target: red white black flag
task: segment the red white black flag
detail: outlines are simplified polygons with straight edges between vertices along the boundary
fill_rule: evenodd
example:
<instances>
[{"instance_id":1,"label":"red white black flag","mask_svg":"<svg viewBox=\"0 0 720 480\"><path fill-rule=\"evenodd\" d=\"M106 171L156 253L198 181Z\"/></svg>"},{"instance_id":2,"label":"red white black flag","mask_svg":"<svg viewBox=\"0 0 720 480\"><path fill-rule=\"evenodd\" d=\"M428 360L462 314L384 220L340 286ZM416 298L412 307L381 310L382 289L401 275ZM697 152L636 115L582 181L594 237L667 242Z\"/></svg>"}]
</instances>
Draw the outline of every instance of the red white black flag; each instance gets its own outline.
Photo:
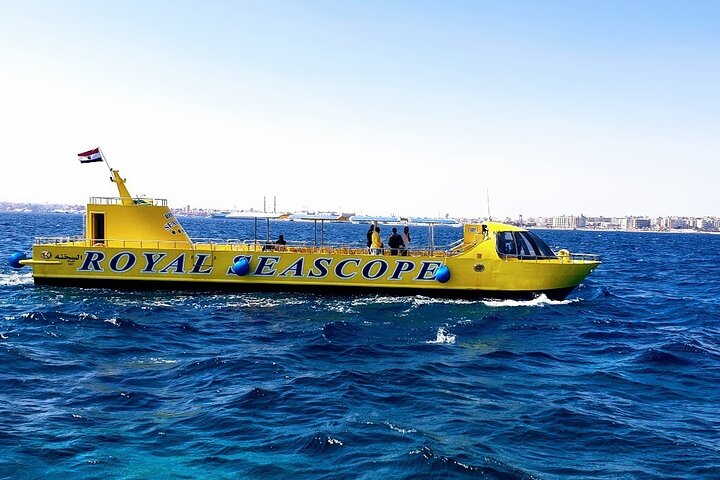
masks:
<instances>
[{"instance_id":1,"label":"red white black flag","mask_svg":"<svg viewBox=\"0 0 720 480\"><path fill-rule=\"evenodd\" d=\"M84 152L78 154L78 158L81 163L87 163L98 162L103 161L102 154L99 148L97 148Z\"/></svg>"}]
</instances>

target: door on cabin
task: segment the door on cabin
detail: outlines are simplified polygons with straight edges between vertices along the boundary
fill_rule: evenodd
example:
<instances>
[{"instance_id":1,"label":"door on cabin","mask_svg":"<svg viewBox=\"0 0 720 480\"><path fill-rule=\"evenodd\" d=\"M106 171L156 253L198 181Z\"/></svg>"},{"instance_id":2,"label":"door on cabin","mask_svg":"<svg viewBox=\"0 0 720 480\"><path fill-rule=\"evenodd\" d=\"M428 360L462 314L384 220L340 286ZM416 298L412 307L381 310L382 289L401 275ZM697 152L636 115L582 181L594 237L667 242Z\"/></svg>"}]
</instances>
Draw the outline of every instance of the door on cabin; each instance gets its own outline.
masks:
<instances>
[{"instance_id":1,"label":"door on cabin","mask_svg":"<svg viewBox=\"0 0 720 480\"><path fill-rule=\"evenodd\" d=\"M91 244L94 245L100 244L104 244L105 240L105 222L104 213L91 213Z\"/></svg>"}]
</instances>

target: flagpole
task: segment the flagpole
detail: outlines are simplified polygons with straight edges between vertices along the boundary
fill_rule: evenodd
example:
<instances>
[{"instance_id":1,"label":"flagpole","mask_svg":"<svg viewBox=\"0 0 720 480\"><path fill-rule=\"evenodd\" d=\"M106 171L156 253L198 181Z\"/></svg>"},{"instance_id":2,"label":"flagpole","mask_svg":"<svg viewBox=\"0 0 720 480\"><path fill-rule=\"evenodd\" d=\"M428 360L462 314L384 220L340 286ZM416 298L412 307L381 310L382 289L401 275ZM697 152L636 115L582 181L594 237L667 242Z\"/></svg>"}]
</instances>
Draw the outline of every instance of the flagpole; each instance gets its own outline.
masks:
<instances>
[{"instance_id":1,"label":"flagpole","mask_svg":"<svg viewBox=\"0 0 720 480\"><path fill-rule=\"evenodd\" d=\"M113 171L108 162L104 154L100 148L98 146L98 150L100 153L101 157L112 174Z\"/></svg>"}]
</instances>

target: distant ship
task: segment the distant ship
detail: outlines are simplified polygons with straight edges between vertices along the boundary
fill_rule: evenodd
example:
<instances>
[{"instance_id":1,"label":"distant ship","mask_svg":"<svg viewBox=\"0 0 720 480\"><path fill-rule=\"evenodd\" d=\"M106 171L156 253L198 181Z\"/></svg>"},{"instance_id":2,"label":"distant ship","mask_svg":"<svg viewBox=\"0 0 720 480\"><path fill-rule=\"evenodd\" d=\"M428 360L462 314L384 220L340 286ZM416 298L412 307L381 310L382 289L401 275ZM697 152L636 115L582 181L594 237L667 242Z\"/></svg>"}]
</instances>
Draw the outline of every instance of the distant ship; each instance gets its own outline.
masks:
<instances>
[{"instance_id":1,"label":"distant ship","mask_svg":"<svg viewBox=\"0 0 720 480\"><path fill-rule=\"evenodd\" d=\"M213 218L226 218L229 214L233 213L231 211L227 210L223 211L214 211L209 214L208 217Z\"/></svg>"},{"instance_id":2,"label":"distant ship","mask_svg":"<svg viewBox=\"0 0 720 480\"><path fill-rule=\"evenodd\" d=\"M528 299L544 294L551 299L563 299L602 263L596 255L572 254L565 249L555 252L532 232L514 226L492 222L466 224L462 226L462 237L447 248L435 248L431 239L429 248L390 249L386 246L373 253L364 245L331 246L309 242L266 243L255 238L225 243L192 240L163 199L135 198L131 196L118 170L112 170L111 180L117 185L119 197L92 197L86 207L85 235L74 238L37 238L30 254L16 253L10 256L10 263L14 268L32 267L35 284L92 287L304 291L340 293L385 293L447 297ZM258 213L255 218L269 218ZM325 221L324 217L313 220Z\"/></svg>"}]
</instances>

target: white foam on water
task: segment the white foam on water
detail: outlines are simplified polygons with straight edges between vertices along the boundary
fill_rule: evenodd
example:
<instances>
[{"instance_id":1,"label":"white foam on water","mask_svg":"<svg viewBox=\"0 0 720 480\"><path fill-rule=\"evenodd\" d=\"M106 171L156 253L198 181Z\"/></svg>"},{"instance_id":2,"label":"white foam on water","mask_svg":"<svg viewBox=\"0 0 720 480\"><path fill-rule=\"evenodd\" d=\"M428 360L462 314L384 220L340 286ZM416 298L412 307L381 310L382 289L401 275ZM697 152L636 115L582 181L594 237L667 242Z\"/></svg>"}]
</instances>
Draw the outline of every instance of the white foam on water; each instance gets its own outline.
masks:
<instances>
[{"instance_id":1,"label":"white foam on water","mask_svg":"<svg viewBox=\"0 0 720 480\"><path fill-rule=\"evenodd\" d=\"M455 335L447 332L444 327L439 327L436 334L436 339L427 341L426 343L431 344L454 344L456 339Z\"/></svg>"},{"instance_id":2,"label":"white foam on water","mask_svg":"<svg viewBox=\"0 0 720 480\"><path fill-rule=\"evenodd\" d=\"M275 308L284 305L284 302L275 299L267 298L258 298L251 297L247 298L241 298L229 299L224 305L224 307L231 308Z\"/></svg>"},{"instance_id":3,"label":"white foam on water","mask_svg":"<svg viewBox=\"0 0 720 480\"><path fill-rule=\"evenodd\" d=\"M178 302L171 301L165 300L144 300L141 309L145 310L146 309L152 309L160 307L172 307L176 306Z\"/></svg>"},{"instance_id":4,"label":"white foam on water","mask_svg":"<svg viewBox=\"0 0 720 480\"><path fill-rule=\"evenodd\" d=\"M352 306L360 306L378 304L389 304L402 303L407 301L407 297L391 296L379 296L375 297L366 297L354 298L351 303Z\"/></svg>"},{"instance_id":5,"label":"white foam on water","mask_svg":"<svg viewBox=\"0 0 720 480\"><path fill-rule=\"evenodd\" d=\"M148 369L159 368L177 363L177 360L166 359L161 357L149 357L151 358L142 359L134 358L130 363L133 367L144 368Z\"/></svg>"},{"instance_id":6,"label":"white foam on water","mask_svg":"<svg viewBox=\"0 0 720 480\"><path fill-rule=\"evenodd\" d=\"M475 301L464 299L438 298L421 296L416 296L412 298L415 305L443 304L453 305L465 305L478 303Z\"/></svg>"},{"instance_id":7,"label":"white foam on water","mask_svg":"<svg viewBox=\"0 0 720 480\"><path fill-rule=\"evenodd\" d=\"M154 364L173 364L177 363L177 360L163 359L165 358L157 357L150 357L150 358L145 361L146 360L139 360L135 363L139 363L141 364L145 363Z\"/></svg>"},{"instance_id":8,"label":"white foam on water","mask_svg":"<svg viewBox=\"0 0 720 480\"><path fill-rule=\"evenodd\" d=\"M561 300L549 300L546 295L543 294L531 300L483 300L482 303L489 307L542 307L546 305L566 305L580 301L580 298Z\"/></svg>"},{"instance_id":9,"label":"white foam on water","mask_svg":"<svg viewBox=\"0 0 720 480\"><path fill-rule=\"evenodd\" d=\"M353 314L358 313L351 306L342 304L330 304L328 305L324 305L324 308L330 311L346 314Z\"/></svg>"},{"instance_id":10,"label":"white foam on water","mask_svg":"<svg viewBox=\"0 0 720 480\"><path fill-rule=\"evenodd\" d=\"M416 433L417 431L418 430L412 428L408 429L405 429L397 426L389 422L384 422L384 424L392 430L401 433L405 434L410 433Z\"/></svg>"},{"instance_id":11,"label":"white foam on water","mask_svg":"<svg viewBox=\"0 0 720 480\"><path fill-rule=\"evenodd\" d=\"M242 303L238 305L243 307L266 308L273 308L278 307L283 305L282 301L272 298L246 298Z\"/></svg>"},{"instance_id":12,"label":"white foam on water","mask_svg":"<svg viewBox=\"0 0 720 480\"><path fill-rule=\"evenodd\" d=\"M0 274L0 285L5 286L28 285L33 284L33 279L32 272L18 273L14 272L9 274Z\"/></svg>"}]
</instances>

